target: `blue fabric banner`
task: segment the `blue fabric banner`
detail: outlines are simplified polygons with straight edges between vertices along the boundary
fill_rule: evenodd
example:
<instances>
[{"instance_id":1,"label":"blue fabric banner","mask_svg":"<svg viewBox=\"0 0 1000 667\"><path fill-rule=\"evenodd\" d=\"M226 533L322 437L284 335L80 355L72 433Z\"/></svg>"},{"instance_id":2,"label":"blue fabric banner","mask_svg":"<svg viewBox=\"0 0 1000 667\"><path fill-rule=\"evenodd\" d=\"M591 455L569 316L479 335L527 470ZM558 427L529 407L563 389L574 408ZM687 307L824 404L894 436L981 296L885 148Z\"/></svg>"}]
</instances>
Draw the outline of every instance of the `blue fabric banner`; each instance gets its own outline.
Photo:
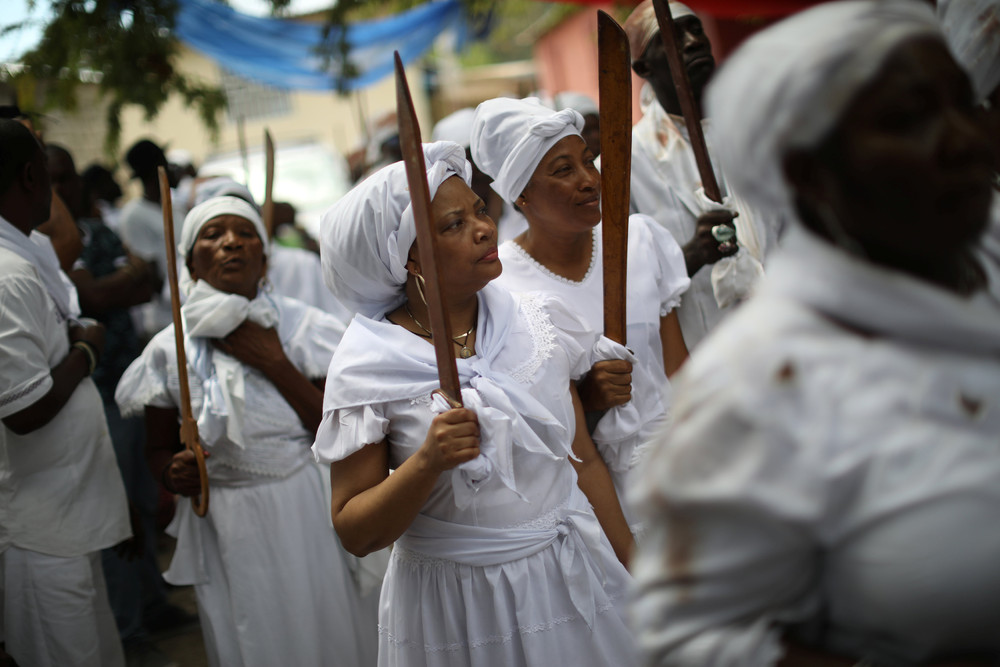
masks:
<instances>
[{"instance_id":1,"label":"blue fabric banner","mask_svg":"<svg viewBox=\"0 0 1000 667\"><path fill-rule=\"evenodd\" d=\"M296 22L274 18L261 18L242 14L223 4L210 0L180 0L176 21L176 34L181 41L214 60L222 67L245 78L281 89L318 90L336 90L336 71L324 70L323 59L316 51L322 40L322 25ZM403 64L408 64L425 53L443 30L459 21L461 14L460 0L433 0L408 11L383 19L352 24L346 29L351 48L349 59L358 70L357 76L346 82L345 90L356 90L373 84L393 72L393 50L399 51Z\"/></svg>"}]
</instances>

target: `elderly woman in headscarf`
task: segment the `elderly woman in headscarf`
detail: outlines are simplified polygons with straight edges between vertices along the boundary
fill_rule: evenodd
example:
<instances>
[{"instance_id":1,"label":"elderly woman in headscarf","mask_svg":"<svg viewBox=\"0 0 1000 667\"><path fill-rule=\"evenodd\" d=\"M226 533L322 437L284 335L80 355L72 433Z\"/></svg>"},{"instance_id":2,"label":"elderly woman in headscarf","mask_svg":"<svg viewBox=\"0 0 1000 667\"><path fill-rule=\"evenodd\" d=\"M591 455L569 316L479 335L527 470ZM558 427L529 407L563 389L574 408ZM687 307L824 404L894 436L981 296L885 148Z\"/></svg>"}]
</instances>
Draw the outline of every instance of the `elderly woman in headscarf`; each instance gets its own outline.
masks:
<instances>
[{"instance_id":1,"label":"elderly woman in headscarf","mask_svg":"<svg viewBox=\"0 0 1000 667\"><path fill-rule=\"evenodd\" d=\"M475 161L494 178L493 186L506 201L514 203L528 220L528 230L499 248L505 269L498 283L515 292L535 291L557 296L581 317L589 331L596 335L604 330L601 181L592 153L581 135L584 120L573 108L556 112L531 99L519 100L499 98L484 102L477 108L472 149ZM669 378L687 356L675 309L690 284L681 250L672 235L645 215L633 215L628 220L627 265L627 347L632 351L622 358L596 363L579 385L579 391L593 428L593 436L621 494L628 487L630 472L642 462L642 446L666 417L671 400ZM634 530L639 527L625 509Z\"/></svg>"},{"instance_id":2,"label":"elderly woman in headscarf","mask_svg":"<svg viewBox=\"0 0 1000 667\"><path fill-rule=\"evenodd\" d=\"M500 274L495 227L481 199L468 187L471 171L462 147L448 141L424 146L432 208L431 229L442 257L440 280L449 317L464 408L451 408L435 391L439 385L433 342L425 300L413 213L403 162L388 166L365 180L323 216L320 245L328 284L343 302L358 311L330 364L323 417L314 448L318 460L331 463L334 524L346 548L358 556L395 543L380 602L379 665L507 667L565 662L576 665L628 665L634 663L634 644L620 611L628 576L621 562L631 539L607 472L582 423L582 410L570 380L588 368L594 340L567 311L547 298L517 298L491 283Z\"/></svg>"},{"instance_id":3,"label":"elderly woman in headscarf","mask_svg":"<svg viewBox=\"0 0 1000 667\"><path fill-rule=\"evenodd\" d=\"M639 592L632 612L648 664L697 666L997 664L1000 653L1000 524L1000 313L987 297L979 243L987 222L993 168L968 79L949 54L929 6L920 2L850 0L820 5L757 34L731 57L707 92L722 163L729 177L764 210L790 211L798 220L759 293L694 354L678 380L675 422L651 457L636 496L650 528L633 564Z\"/></svg>"},{"instance_id":4,"label":"elderly woman in headscarf","mask_svg":"<svg viewBox=\"0 0 1000 667\"><path fill-rule=\"evenodd\" d=\"M206 453L211 496L207 516L196 517L189 502L179 502L169 532L177 537L176 551L164 579L174 585L194 585L210 665L369 665L375 652L375 608L361 609L345 554L325 513L324 475L312 461L310 447L321 418L325 371L345 327L339 320L300 302L269 293L265 280L269 247L266 231L255 207L236 197L217 197L192 208L185 220L178 250L184 266L183 286L188 296L182 312L192 407ZM180 394L173 324L157 334L120 380L115 396L123 414L145 413L150 466L168 490L189 497L201 492L192 452L182 450L178 430Z\"/></svg>"}]
</instances>

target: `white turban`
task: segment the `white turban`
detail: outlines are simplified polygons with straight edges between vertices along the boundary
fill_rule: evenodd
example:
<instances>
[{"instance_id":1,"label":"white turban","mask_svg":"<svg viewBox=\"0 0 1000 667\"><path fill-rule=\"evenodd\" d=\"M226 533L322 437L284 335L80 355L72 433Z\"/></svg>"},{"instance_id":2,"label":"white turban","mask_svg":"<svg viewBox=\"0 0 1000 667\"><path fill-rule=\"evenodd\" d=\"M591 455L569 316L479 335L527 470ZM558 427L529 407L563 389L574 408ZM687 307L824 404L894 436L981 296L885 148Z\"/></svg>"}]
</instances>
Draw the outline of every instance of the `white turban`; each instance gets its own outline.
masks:
<instances>
[{"instance_id":1,"label":"white turban","mask_svg":"<svg viewBox=\"0 0 1000 667\"><path fill-rule=\"evenodd\" d=\"M320 245L324 279L330 290L350 309L370 317L378 317L399 305L404 299L402 288L407 278L406 264L409 251L417 236L404 163L398 162L377 171L356 186L322 215L320 226ZM457 175L470 183L471 169L462 147L454 142L437 142L423 145L429 191L432 198L446 178Z\"/></svg>"},{"instance_id":2,"label":"white turban","mask_svg":"<svg viewBox=\"0 0 1000 667\"><path fill-rule=\"evenodd\" d=\"M573 135L579 135L585 123L580 113L570 108L557 112L539 103L537 98L516 99L497 98L480 103L475 113L471 150L473 159L483 172L493 178L492 188L508 202L513 202L520 196L545 154L563 138Z\"/></svg>"},{"instance_id":3,"label":"white turban","mask_svg":"<svg viewBox=\"0 0 1000 667\"><path fill-rule=\"evenodd\" d=\"M471 144L471 135L473 126L474 108L464 108L456 111L440 120L433 128L431 138L433 142L446 141L457 143L465 148L469 148Z\"/></svg>"},{"instance_id":4,"label":"white turban","mask_svg":"<svg viewBox=\"0 0 1000 667\"><path fill-rule=\"evenodd\" d=\"M959 63L969 71L979 101L988 97L1000 84L1000 0L938 0L938 15L942 25L946 40Z\"/></svg>"},{"instance_id":5,"label":"white turban","mask_svg":"<svg viewBox=\"0 0 1000 667\"><path fill-rule=\"evenodd\" d=\"M576 110L582 115L599 115L599 110L597 104L588 96L581 93L569 91L565 91L556 95L554 99L554 108L558 110L568 108Z\"/></svg>"},{"instance_id":6,"label":"white turban","mask_svg":"<svg viewBox=\"0 0 1000 667\"><path fill-rule=\"evenodd\" d=\"M260 215L255 207L243 199L233 196L219 196L201 203L190 210L184 220L180 240L178 244L178 250L182 263L186 263L187 255L193 247L200 231L209 221L224 215L234 215L252 222L262 242L265 257L269 254L269 238Z\"/></svg>"},{"instance_id":7,"label":"white turban","mask_svg":"<svg viewBox=\"0 0 1000 667\"><path fill-rule=\"evenodd\" d=\"M247 187L228 177L215 177L199 183L195 184L195 205L198 205L212 198L224 196L231 196L243 199L256 206L256 202Z\"/></svg>"},{"instance_id":8,"label":"white turban","mask_svg":"<svg viewBox=\"0 0 1000 667\"><path fill-rule=\"evenodd\" d=\"M925 3L908 0L844 0L820 5L793 16L753 36L738 49L716 75L707 90L707 116L712 119L716 154L730 184L752 207L778 215L793 213L791 198L780 163L789 149L814 147L828 134L861 88L878 73L886 58L902 43L914 37L941 35L931 8Z\"/></svg>"},{"instance_id":9,"label":"white turban","mask_svg":"<svg viewBox=\"0 0 1000 667\"><path fill-rule=\"evenodd\" d=\"M653 37L659 33L659 28L652 0L646 0L631 13L623 26L629 41L631 56L633 61L640 59ZM683 3L670 1L669 6L671 15L675 20L684 16L695 16L694 12Z\"/></svg>"}]
</instances>

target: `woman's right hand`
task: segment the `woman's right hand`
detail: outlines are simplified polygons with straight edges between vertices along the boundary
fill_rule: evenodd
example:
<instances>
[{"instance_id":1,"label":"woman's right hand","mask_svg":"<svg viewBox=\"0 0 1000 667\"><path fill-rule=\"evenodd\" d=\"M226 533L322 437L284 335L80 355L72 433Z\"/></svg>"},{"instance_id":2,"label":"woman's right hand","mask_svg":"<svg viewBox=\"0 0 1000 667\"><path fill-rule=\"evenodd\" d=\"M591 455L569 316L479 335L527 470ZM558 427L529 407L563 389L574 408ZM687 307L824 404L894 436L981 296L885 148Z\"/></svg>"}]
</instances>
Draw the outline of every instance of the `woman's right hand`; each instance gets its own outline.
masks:
<instances>
[{"instance_id":1,"label":"woman's right hand","mask_svg":"<svg viewBox=\"0 0 1000 667\"><path fill-rule=\"evenodd\" d=\"M474 411L466 408L455 408L434 417L428 430L427 436L420 451L428 468L438 473L449 470L465 462L475 459L480 454L479 443L480 434L478 420Z\"/></svg>"},{"instance_id":2,"label":"woman's right hand","mask_svg":"<svg viewBox=\"0 0 1000 667\"><path fill-rule=\"evenodd\" d=\"M632 364L625 360L606 360L595 363L585 378L578 383L577 388L584 410L588 412L607 410L627 403L631 398L631 379Z\"/></svg>"},{"instance_id":3,"label":"woman's right hand","mask_svg":"<svg viewBox=\"0 0 1000 667\"><path fill-rule=\"evenodd\" d=\"M185 496L198 496L201 492L201 483L197 461L193 451L186 449L174 454L169 464L163 474L163 480L169 491ZM207 450L204 454L206 460L211 455Z\"/></svg>"}]
</instances>

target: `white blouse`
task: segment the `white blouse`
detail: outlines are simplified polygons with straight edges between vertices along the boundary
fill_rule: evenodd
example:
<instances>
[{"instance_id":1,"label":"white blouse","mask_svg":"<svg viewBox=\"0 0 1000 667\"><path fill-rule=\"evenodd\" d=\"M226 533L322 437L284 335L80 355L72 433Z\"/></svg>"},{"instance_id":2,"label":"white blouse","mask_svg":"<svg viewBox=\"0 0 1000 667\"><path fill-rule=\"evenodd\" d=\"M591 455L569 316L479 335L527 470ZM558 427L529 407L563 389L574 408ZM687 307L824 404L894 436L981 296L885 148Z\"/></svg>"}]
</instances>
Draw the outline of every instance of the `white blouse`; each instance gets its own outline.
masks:
<instances>
[{"instance_id":1,"label":"white blouse","mask_svg":"<svg viewBox=\"0 0 1000 667\"><path fill-rule=\"evenodd\" d=\"M552 300L525 299L516 304L516 315L510 294L492 285L481 291L476 347L478 352L470 359L456 359L467 405L479 394L486 406L479 410L483 457L491 457L491 472L480 482L465 482L462 467L441 475L420 513L453 523L501 528L517 525L563 505L576 485L576 476L567 459L575 430L575 419L567 383L590 368L592 339L575 318ZM396 468L422 446L435 412L430 394L438 385L434 348L428 342L385 320L377 321L358 315L352 322L330 365L324 402L324 415L313 450L320 462L339 461L367 445L388 440L391 468ZM496 432L490 428L489 410L499 411ZM504 328L504 333L490 333L493 328ZM475 488L467 499L465 488Z\"/></svg>"},{"instance_id":2,"label":"white blouse","mask_svg":"<svg viewBox=\"0 0 1000 667\"><path fill-rule=\"evenodd\" d=\"M240 447L223 435L217 441L203 443L212 456L205 461L212 483L241 484L261 479L286 477L310 460L309 447L312 437L292 407L275 386L259 370L243 365L246 404L243 413L244 444ZM288 359L309 379L325 378L327 366L345 329L343 321L296 300L276 295L270 295L278 311L278 335ZM153 338L140 356L129 366L116 389L116 400L124 416L141 414L145 406L176 409L180 404L180 388L173 325L169 325ZM193 415L200 415L206 395L204 388L207 378L199 376L188 346L188 374ZM213 355L225 354L207 345L201 348ZM212 364L200 365L214 373Z\"/></svg>"},{"instance_id":3,"label":"white blouse","mask_svg":"<svg viewBox=\"0 0 1000 667\"><path fill-rule=\"evenodd\" d=\"M912 279L853 260L801 232L774 265L762 293L739 311L700 348L680 375L674 424L652 456L635 496L649 529L632 564L639 590L632 614L649 664L703 666L776 664L783 630L817 648L882 665L912 665L970 654L1000 656L1000 522L1000 313L985 299L963 300Z\"/></svg>"}]
</instances>

